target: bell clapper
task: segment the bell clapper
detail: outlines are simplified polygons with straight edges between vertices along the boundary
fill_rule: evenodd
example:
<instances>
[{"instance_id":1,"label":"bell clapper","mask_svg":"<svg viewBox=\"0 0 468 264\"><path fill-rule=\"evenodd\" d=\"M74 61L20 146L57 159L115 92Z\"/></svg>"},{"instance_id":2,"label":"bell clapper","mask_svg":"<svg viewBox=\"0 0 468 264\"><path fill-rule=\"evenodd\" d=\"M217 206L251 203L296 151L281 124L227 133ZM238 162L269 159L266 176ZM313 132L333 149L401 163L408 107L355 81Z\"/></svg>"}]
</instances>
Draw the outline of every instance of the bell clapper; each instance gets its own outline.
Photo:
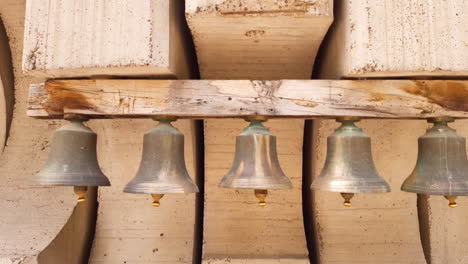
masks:
<instances>
[{"instance_id":1,"label":"bell clapper","mask_svg":"<svg viewBox=\"0 0 468 264\"><path fill-rule=\"evenodd\" d=\"M449 201L449 205L447 205L451 208L453 208L457 207L457 203L456 202L457 196L443 196Z\"/></svg>"},{"instance_id":2,"label":"bell clapper","mask_svg":"<svg viewBox=\"0 0 468 264\"><path fill-rule=\"evenodd\" d=\"M352 193L341 193L341 195L344 199L343 205L346 207L350 207L352 206L351 199L353 198L354 194Z\"/></svg>"},{"instance_id":3,"label":"bell clapper","mask_svg":"<svg viewBox=\"0 0 468 264\"><path fill-rule=\"evenodd\" d=\"M74 186L74 192L78 197L77 203L85 202L86 200L86 196L88 187L86 186Z\"/></svg>"},{"instance_id":4,"label":"bell clapper","mask_svg":"<svg viewBox=\"0 0 468 264\"><path fill-rule=\"evenodd\" d=\"M151 194L151 195L153 198L153 206L155 207L159 207L160 205L160 199L163 198L164 194Z\"/></svg>"},{"instance_id":5,"label":"bell clapper","mask_svg":"<svg viewBox=\"0 0 468 264\"><path fill-rule=\"evenodd\" d=\"M258 205L262 207L266 206L266 200L265 200L267 196L268 192L266 189L255 189L254 191L255 195L259 201L258 204Z\"/></svg>"}]
</instances>

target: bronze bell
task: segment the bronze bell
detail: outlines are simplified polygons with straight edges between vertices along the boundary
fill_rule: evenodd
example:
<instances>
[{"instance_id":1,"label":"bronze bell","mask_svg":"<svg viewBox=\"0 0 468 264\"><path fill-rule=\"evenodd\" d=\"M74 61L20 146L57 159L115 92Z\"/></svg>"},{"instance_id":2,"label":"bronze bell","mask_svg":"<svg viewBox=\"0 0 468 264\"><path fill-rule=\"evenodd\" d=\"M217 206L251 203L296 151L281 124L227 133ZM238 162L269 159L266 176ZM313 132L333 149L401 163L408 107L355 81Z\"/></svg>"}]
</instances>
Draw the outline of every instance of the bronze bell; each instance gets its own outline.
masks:
<instances>
[{"instance_id":1,"label":"bronze bell","mask_svg":"<svg viewBox=\"0 0 468 264\"><path fill-rule=\"evenodd\" d=\"M254 189L255 196L259 199L259 205L263 206L267 205L265 199L267 195L267 189L273 189L292 188L291 182L284 174L280 166L276 149L276 137L261 123L267 120L258 116L247 120L250 121L250 125L242 131L242 133L236 137L236 150L233 164L228 174L226 174L218 186L225 188L246 189Z\"/></svg>"},{"instance_id":2,"label":"bronze bell","mask_svg":"<svg viewBox=\"0 0 468 264\"><path fill-rule=\"evenodd\" d=\"M466 151L466 142L465 138L457 134L456 131L448 126L447 122L453 122L453 118L434 118L427 121L435 124L425 132L427 133L418 139L418 155L416 167L408 178L404 182L401 188L403 191L431 195L444 195L449 202L449 207L456 207L456 196L468 196L468 161Z\"/></svg>"},{"instance_id":3,"label":"bronze bell","mask_svg":"<svg viewBox=\"0 0 468 264\"><path fill-rule=\"evenodd\" d=\"M157 207L161 205L159 201L166 193L188 193L199 192L198 188L189 175L186 168L184 156L184 135L170 123L176 120L176 118L170 117L156 117L155 120L159 121L158 125L144 135L142 159L137 174L125 187L124 192L131 193L140 193L151 194L153 198L153 206Z\"/></svg>"},{"instance_id":4,"label":"bronze bell","mask_svg":"<svg viewBox=\"0 0 468 264\"><path fill-rule=\"evenodd\" d=\"M89 128L83 124L84 117L76 115L67 115L66 118L71 122L63 126L54 133L48 160L46 166L37 174L33 180L34 184L47 185L74 186L74 190L78 197L78 202L84 202L88 186L110 186L109 180L102 172L98 164L96 151L97 135Z\"/></svg>"},{"instance_id":5,"label":"bronze bell","mask_svg":"<svg viewBox=\"0 0 468 264\"><path fill-rule=\"evenodd\" d=\"M389 192L390 188L386 181L379 176L374 164L371 151L371 140L360 128L356 127L354 123L359 121L359 118L350 117L346 118L340 118L336 120L342 124L332 135L327 138L327 152L326 161L323 169L318 178L314 180L311 186L312 189L341 193L345 201L344 206L351 206L351 199L355 193L372 193Z\"/></svg>"}]
</instances>

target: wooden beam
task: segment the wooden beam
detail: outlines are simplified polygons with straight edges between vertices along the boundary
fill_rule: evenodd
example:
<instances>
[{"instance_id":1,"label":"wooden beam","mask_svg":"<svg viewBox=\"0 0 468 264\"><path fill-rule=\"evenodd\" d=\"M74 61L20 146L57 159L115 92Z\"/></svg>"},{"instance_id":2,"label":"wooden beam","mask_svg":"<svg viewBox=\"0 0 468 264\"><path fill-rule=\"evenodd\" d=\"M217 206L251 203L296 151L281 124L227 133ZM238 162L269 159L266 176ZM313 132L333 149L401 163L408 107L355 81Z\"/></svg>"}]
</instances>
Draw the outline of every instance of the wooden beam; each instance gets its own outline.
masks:
<instances>
[{"instance_id":1,"label":"wooden beam","mask_svg":"<svg viewBox=\"0 0 468 264\"><path fill-rule=\"evenodd\" d=\"M442 116L451 116L457 118L468 118L468 81L439 80L423 81L397 80L284 80L266 81L244 80L61 80L31 85L27 113L31 117L58 117L66 113L78 113L98 117L133 117L155 115L174 115L184 118L227 118L260 115L271 117L289 117L304 118L350 116L378 118L412 119Z\"/></svg>"}]
</instances>

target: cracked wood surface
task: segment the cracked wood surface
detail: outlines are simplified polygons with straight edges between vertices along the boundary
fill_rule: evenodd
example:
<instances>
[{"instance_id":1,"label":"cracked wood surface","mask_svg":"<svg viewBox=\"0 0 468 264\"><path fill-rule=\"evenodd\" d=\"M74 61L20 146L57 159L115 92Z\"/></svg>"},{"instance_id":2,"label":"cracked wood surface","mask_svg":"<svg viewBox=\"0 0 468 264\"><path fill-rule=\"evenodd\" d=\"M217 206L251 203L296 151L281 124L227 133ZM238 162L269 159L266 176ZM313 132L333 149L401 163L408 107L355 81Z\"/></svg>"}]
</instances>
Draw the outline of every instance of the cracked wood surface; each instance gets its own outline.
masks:
<instances>
[{"instance_id":1,"label":"cracked wood surface","mask_svg":"<svg viewBox=\"0 0 468 264\"><path fill-rule=\"evenodd\" d=\"M253 115L264 115L270 117L323 117L352 116L382 118L425 118L441 116L450 116L460 118L468 118L468 81L452 81L368 80L364 81L352 80L289 80L267 81L229 80L62 80L58 81L49 81L44 84L31 85L27 115L35 117L50 117L59 116L65 113L79 113L99 117L126 117L157 115L174 115L182 118L223 117L239 117Z\"/></svg>"}]
</instances>

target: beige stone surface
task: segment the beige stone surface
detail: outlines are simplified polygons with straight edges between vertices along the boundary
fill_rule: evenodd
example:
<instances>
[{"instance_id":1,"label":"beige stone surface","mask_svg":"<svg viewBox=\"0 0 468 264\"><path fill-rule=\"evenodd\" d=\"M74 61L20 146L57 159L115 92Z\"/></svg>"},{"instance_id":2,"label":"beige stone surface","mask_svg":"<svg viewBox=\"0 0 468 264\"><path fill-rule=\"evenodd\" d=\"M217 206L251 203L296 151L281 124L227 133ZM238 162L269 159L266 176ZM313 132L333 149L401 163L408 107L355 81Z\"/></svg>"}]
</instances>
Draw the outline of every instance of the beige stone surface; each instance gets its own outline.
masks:
<instances>
[{"instance_id":1,"label":"beige stone surface","mask_svg":"<svg viewBox=\"0 0 468 264\"><path fill-rule=\"evenodd\" d=\"M2 214L0 222L0 263L85 263L90 252L91 243L82 239L86 233L82 225L88 224L92 212L78 207L74 210L75 198L70 188L28 187L30 179L45 162L52 132L61 125L60 121L37 120L26 117L26 102L29 83L41 82L45 79L26 77L21 72L21 59L25 2L8 1L0 4L0 14L6 25L12 45L17 79L16 92L17 101L11 136L0 160ZM195 201L194 196L168 196L163 199L163 205L158 212L152 207L149 197L136 195L126 195L122 193L123 185L133 176L141 154L142 134L156 123L148 120L101 120L88 122L98 134L98 155L102 168L115 186L99 189L99 218L90 263L115 263L129 260L134 261L165 263L192 263ZM31 72L33 75L51 77L64 76L73 77L106 74L138 74L151 72L151 75L164 74L153 67L146 65L144 60L138 60L142 67L115 67L105 64L102 71L93 67L93 60L91 46L86 47L69 46L68 37L84 34L90 31L62 32L60 27L67 27L70 23L83 21L69 20L70 16L65 7L71 7L67 1L48 1L61 4L60 10L66 10L57 19L66 19L57 25L56 44L50 42L47 51L40 50L39 55L50 60L38 62L34 67L51 67L52 70ZM170 76L174 77L176 73L185 78L190 75L188 58L182 40L180 21L175 21L171 29L176 43L161 55L169 58L166 68L171 71ZM130 40L139 39L135 36L113 41L101 47L100 59L112 65L112 57L126 55L136 59L140 58L126 49L111 49L112 45L123 45ZM183 120L180 125L186 136L189 151L193 151L192 122ZM166 18L173 12L180 14L182 6L175 3L169 8L159 8L158 12L167 11ZM122 19L118 12L136 12L135 6L106 14L109 18ZM194 156L192 152L187 158L193 177ZM91 3L84 2L72 7L79 9ZM43 12L43 6L28 12ZM152 10L139 8L146 14ZM74 66L90 68L74 70ZM53 67L62 67L66 68L55 71ZM40 5L43 1L28 2ZM132 27L121 20L121 25ZM148 50L132 50L143 53ZM138 26L145 28L147 23ZM29 24L28 30L35 25ZM40 17L41 22L48 21ZM26 45L26 53L30 46Z\"/></svg>"},{"instance_id":2,"label":"beige stone surface","mask_svg":"<svg viewBox=\"0 0 468 264\"><path fill-rule=\"evenodd\" d=\"M14 83L13 68L10 48L7 35L3 23L0 17L0 150L3 150L8 135L12 117L13 112L14 96Z\"/></svg>"},{"instance_id":3,"label":"beige stone surface","mask_svg":"<svg viewBox=\"0 0 468 264\"><path fill-rule=\"evenodd\" d=\"M228 258L230 259L213 259L203 263L210 264L305 264L309 263L309 262L303 259L289 259L285 258L271 259L240 259L232 258L234 259Z\"/></svg>"},{"instance_id":4,"label":"beige stone surface","mask_svg":"<svg viewBox=\"0 0 468 264\"><path fill-rule=\"evenodd\" d=\"M74 2L59 0L27 1L25 45L23 55L23 70L35 76L80 78L78 77L106 78L110 76L151 76L159 78L190 78L194 69L192 64L194 60L188 39L188 29L184 21L183 1L157 1L153 0L137 1L84 1ZM194 251L195 219L195 195L168 195L164 197L160 208L152 208L150 196L126 194L122 192L124 187L134 176L140 162L142 147L143 134L158 123L149 120L94 120L89 122L92 129L99 135L98 146L98 156L102 169L112 182L112 187L99 189L99 207L95 238L91 250L90 263L192 263ZM176 123L186 135L186 158L190 174L195 177L195 156L194 121L181 121Z\"/></svg>"},{"instance_id":5,"label":"beige stone surface","mask_svg":"<svg viewBox=\"0 0 468 264\"><path fill-rule=\"evenodd\" d=\"M252 191L216 188L219 182L228 171L233 160L236 135L248 124L240 120L205 120L205 173L206 179L203 263L215 263L232 260L249 263L278 263L278 259L287 258L296 258L299 263L309 263L302 217L302 148L303 120L289 120L276 120L265 123L278 138L279 158L286 175L290 177L295 187L291 190L271 191L268 199L270 203L264 208L258 208ZM324 0L314 1L303 0L299 1L273 0L262 1L242 0L186 0L186 17L194 39L201 79L309 79L311 75L316 53L321 42L333 18L333 1Z\"/></svg>"},{"instance_id":6,"label":"beige stone surface","mask_svg":"<svg viewBox=\"0 0 468 264\"><path fill-rule=\"evenodd\" d=\"M426 204L416 202L416 194L403 193L399 190L402 182L414 168L417 156L417 138L424 134L428 124L423 121L396 121L374 120L362 122L362 126L373 139L373 153L378 169L391 185L393 192L389 194L359 195L355 198L353 209L340 208L341 196L334 194L317 192L314 196L314 207L317 217L315 227L317 232L320 257L323 263L337 263L350 259L347 263L375 263L382 260L387 263L427 263L422 253L423 248L429 263L465 263L467 248L462 228L466 223L466 210L448 210L447 204L442 197L430 197ZM320 68L320 77L334 79L376 77L382 78L397 77L426 76L441 78L445 76L466 76L468 68L468 55L466 43L468 18L465 14L468 6L468 1L400 1L396 0L374 1L348 0L336 5L335 23L323 51ZM317 158L314 171L317 176L324 161L326 136L337 126L330 122L315 122ZM465 131L466 121L460 121L455 124ZM338 218L347 219L342 225ZM350 239L342 239L342 233ZM421 215L418 224L418 209Z\"/></svg>"},{"instance_id":7,"label":"beige stone surface","mask_svg":"<svg viewBox=\"0 0 468 264\"><path fill-rule=\"evenodd\" d=\"M89 237L89 211L96 207L91 204L85 204L75 207L76 199L71 188L61 187L32 187L30 181L33 176L45 163L50 145L50 141L53 131L61 125L60 121L37 120L29 118L25 115L29 83L44 81L41 79L28 77L21 73L21 61L25 3L17 0L5 0L0 2L0 16L4 23L9 39L13 61L15 77L15 107L10 136L7 141L7 145L0 155L0 263L52 263L80 263L83 257L80 253L82 249L81 245L85 245ZM47 255L49 251L59 250L64 253L52 260ZM69 237L75 238L69 243L53 243ZM70 258L64 254L73 253L74 258Z\"/></svg>"},{"instance_id":8,"label":"beige stone surface","mask_svg":"<svg viewBox=\"0 0 468 264\"><path fill-rule=\"evenodd\" d=\"M53 240L38 256L37 263L41 264L43 263L47 264L72 263L78 264L87 263L91 246L91 242L94 237L94 227L96 222L97 206L97 188L93 187L88 187L87 202L78 204L74 209L72 214L62 229Z\"/></svg>"},{"instance_id":9,"label":"beige stone surface","mask_svg":"<svg viewBox=\"0 0 468 264\"><path fill-rule=\"evenodd\" d=\"M218 188L219 183L224 175L228 172L233 161L235 148L235 138L248 123L242 120L227 120L211 120L205 121L205 187L204 244L203 257L204 263L211 263L216 259L264 259L299 258L304 263L308 263L303 225L301 200L302 164L302 144L303 120L274 120L264 123L277 137L277 144L279 160L285 173L292 181L294 188L283 190L270 190L267 200L267 206L263 208L258 206L253 190L242 190Z\"/></svg>"},{"instance_id":10,"label":"beige stone surface","mask_svg":"<svg viewBox=\"0 0 468 264\"><path fill-rule=\"evenodd\" d=\"M167 194L161 200L161 207L157 208L153 207L151 196L142 194L129 194L121 192L125 186L136 174L141 159L143 135L158 123L150 120L128 120L91 121L91 126L100 136L103 140L98 144L98 152L104 173L110 175L113 186L109 188L99 190L99 199L100 203L95 237L89 263L191 263L194 251L195 213L196 208L195 199L195 194ZM193 121L183 120L173 124L185 134L185 155L187 167L192 178L195 178L196 157Z\"/></svg>"},{"instance_id":11,"label":"beige stone surface","mask_svg":"<svg viewBox=\"0 0 468 264\"><path fill-rule=\"evenodd\" d=\"M316 53L321 42L333 19L333 1L325 0L312 1L308 0L289 1L281 0L254 1L249 0L186 0L186 17L194 39L200 72L203 79L279 79L283 78L300 79L310 79Z\"/></svg>"},{"instance_id":12,"label":"beige stone surface","mask_svg":"<svg viewBox=\"0 0 468 264\"><path fill-rule=\"evenodd\" d=\"M194 70L186 61L194 59L186 55L189 51L188 31L183 19L183 1L157 0L128 1L108 0L91 1L43 0L29 0L27 4L25 25L26 29L23 59L23 70L27 71L36 76L57 77L97 76L101 75L120 76L135 76L139 75L172 78L188 78Z\"/></svg>"},{"instance_id":13,"label":"beige stone surface","mask_svg":"<svg viewBox=\"0 0 468 264\"><path fill-rule=\"evenodd\" d=\"M427 210L427 215L423 215L427 218L429 226L425 237L429 239L426 243L426 252L431 264L446 264L444 263L457 264L468 263L468 235L465 228L468 224L468 197L460 197L457 199L458 207L453 209L448 207L445 198L441 196L430 196L427 202L427 208L422 208ZM452 128L456 129L459 134L468 138L468 122L459 120L454 123L449 124Z\"/></svg>"},{"instance_id":14,"label":"beige stone surface","mask_svg":"<svg viewBox=\"0 0 468 264\"><path fill-rule=\"evenodd\" d=\"M124 187L136 174L141 158L143 135L158 123L148 119L144 120L102 120L92 121L92 127L103 139L98 146L98 154L103 171L110 175L113 187L99 190L99 207L95 238L93 244L89 263L192 263L196 248L201 241L196 241L196 194L182 195L166 195L161 201L162 205L158 208L153 207L150 195L127 194L122 192ZM189 48L190 43L187 39L187 29L183 19L183 1L160 1L148 0L135 3L131 1L123 1L123 9L121 2L115 1L106 2L107 9L104 15L115 27L104 28L92 27L111 42L100 42L97 48L90 53L79 53L83 58L73 64L85 67L84 71L76 72L72 70L65 72L76 77L84 72L88 75L99 73L108 74L114 76L123 75L127 76L152 75L158 78L192 78L194 56ZM196 178L196 142L194 121L184 120L174 123L185 135L185 156L187 167L192 178ZM88 8L97 12L101 10L105 1L96 1ZM96 55L100 56L97 70L89 63L96 59ZM87 3L79 10L92 17L94 13L85 10Z\"/></svg>"},{"instance_id":15,"label":"beige stone surface","mask_svg":"<svg viewBox=\"0 0 468 264\"><path fill-rule=\"evenodd\" d=\"M468 76L468 17L466 13L468 9L468 1L464 0L443 1L435 0L416 0L412 1L390 0L378 1L356 0L345 0L336 2L335 21L325 46L321 70L321 78L334 78L351 77L355 78L370 77L429 76Z\"/></svg>"},{"instance_id":16,"label":"beige stone surface","mask_svg":"<svg viewBox=\"0 0 468 264\"><path fill-rule=\"evenodd\" d=\"M431 196L428 201L429 204L428 209L429 213L428 217L430 226L428 231L429 241L427 245L427 252L431 264L442 264L449 263L458 264L467 263L468 259L468 245L467 241L468 237L465 231L468 223L467 212L467 207L468 199L465 197L459 197L457 201L459 205L456 210L448 207L445 199L440 196Z\"/></svg>"},{"instance_id":17,"label":"beige stone surface","mask_svg":"<svg viewBox=\"0 0 468 264\"><path fill-rule=\"evenodd\" d=\"M186 12L191 13L209 11L216 11L220 13L239 13L239 15L247 15L251 13L255 13L259 15L266 15L278 13L283 14L291 13L298 16L305 15L328 16L333 16L333 3L329 1L318 0L265 0L261 1L251 0L188 0L186 3Z\"/></svg>"},{"instance_id":18,"label":"beige stone surface","mask_svg":"<svg viewBox=\"0 0 468 264\"><path fill-rule=\"evenodd\" d=\"M420 241L416 195L400 191L401 184L414 168L417 156L417 137L424 132L427 125L425 121L364 120L357 124L371 137L373 158L379 173L391 186L392 192L379 194L357 194L352 201L354 206L347 208L342 206L342 197L337 193L317 191L313 193L313 211L315 215L315 227L320 263L372 264L377 263L426 263ZM332 133L339 125L333 121L314 121L315 127L313 169L313 173L316 177L323 167L325 161L326 147L326 137Z\"/></svg>"}]
</instances>

